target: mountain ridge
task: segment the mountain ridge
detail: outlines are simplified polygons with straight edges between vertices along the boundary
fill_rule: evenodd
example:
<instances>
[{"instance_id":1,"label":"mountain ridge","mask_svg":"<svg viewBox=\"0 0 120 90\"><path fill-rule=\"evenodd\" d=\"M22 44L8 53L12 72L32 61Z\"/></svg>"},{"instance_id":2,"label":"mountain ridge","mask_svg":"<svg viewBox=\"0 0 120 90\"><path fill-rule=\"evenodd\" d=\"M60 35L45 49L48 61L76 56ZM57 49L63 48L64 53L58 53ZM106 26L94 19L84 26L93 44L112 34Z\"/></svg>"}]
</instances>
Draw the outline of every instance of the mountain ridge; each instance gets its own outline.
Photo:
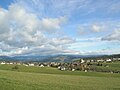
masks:
<instances>
[{"instance_id":1,"label":"mountain ridge","mask_svg":"<svg viewBox=\"0 0 120 90\"><path fill-rule=\"evenodd\" d=\"M0 56L0 60L2 61L2 60L6 61L9 60L13 61L11 60L16 61L32 61L47 62L70 62L74 60L74 59L87 58L95 58L99 57L97 58L102 57L114 57L112 58L116 57L120 57L120 54L116 54L112 55L45 55L47 56L43 55L45 56L41 55L37 55L25 56Z\"/></svg>"}]
</instances>

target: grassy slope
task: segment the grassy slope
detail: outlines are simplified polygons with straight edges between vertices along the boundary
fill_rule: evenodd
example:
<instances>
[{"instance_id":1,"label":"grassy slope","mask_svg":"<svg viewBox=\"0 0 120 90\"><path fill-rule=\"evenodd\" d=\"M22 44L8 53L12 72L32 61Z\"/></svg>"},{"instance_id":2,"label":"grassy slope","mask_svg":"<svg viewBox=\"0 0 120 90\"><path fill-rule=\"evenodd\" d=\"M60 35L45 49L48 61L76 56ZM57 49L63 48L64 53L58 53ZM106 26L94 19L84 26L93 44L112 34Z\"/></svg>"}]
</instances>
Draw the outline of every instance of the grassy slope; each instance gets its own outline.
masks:
<instances>
[{"instance_id":1,"label":"grassy slope","mask_svg":"<svg viewBox=\"0 0 120 90\"><path fill-rule=\"evenodd\" d=\"M0 65L0 90L97 90L120 90L120 74L112 74L104 73L86 72L88 73L83 72L79 72L61 71L57 70L54 68L45 68L33 67L29 67L19 66L19 68L20 69L16 70L20 72L13 71L9 71L13 69L10 68L14 66L10 65Z\"/></svg>"},{"instance_id":2,"label":"grassy slope","mask_svg":"<svg viewBox=\"0 0 120 90\"><path fill-rule=\"evenodd\" d=\"M103 63L102 62L103 66L96 66L94 67L98 69L98 70L102 69L102 70L115 71L120 71L120 61L116 61L118 62L107 63ZM93 62L95 63L91 63L93 64L97 64L97 62ZM106 67L105 68L105 66L106 66Z\"/></svg>"},{"instance_id":3,"label":"grassy slope","mask_svg":"<svg viewBox=\"0 0 120 90\"><path fill-rule=\"evenodd\" d=\"M91 72L87 73L78 71L73 72L71 71L62 71L55 69L57 68L46 67L42 68L38 67L28 67L21 65L17 66L20 68L17 70L11 69L16 65L0 65L0 70L7 70L21 72L25 72L38 73L51 74L66 75L76 75L80 76L78 75L83 76L90 76L95 77L93 76L102 77L120 77L120 75L118 74L112 74L114 75L107 73L103 73Z\"/></svg>"}]
</instances>

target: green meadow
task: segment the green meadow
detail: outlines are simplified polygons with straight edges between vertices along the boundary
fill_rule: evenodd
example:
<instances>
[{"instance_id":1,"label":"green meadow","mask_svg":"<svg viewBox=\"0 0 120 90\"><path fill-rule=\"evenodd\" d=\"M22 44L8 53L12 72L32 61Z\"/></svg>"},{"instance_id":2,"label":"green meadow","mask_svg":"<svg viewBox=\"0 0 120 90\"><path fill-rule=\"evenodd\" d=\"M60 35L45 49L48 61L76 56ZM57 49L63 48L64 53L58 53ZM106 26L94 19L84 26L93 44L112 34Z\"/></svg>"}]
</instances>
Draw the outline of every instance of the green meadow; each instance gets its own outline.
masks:
<instances>
[{"instance_id":1,"label":"green meadow","mask_svg":"<svg viewBox=\"0 0 120 90\"><path fill-rule=\"evenodd\" d=\"M20 65L19 64L18 69L14 69L12 68L16 65L0 65L0 90L120 90L120 74L110 73L92 72L88 72L74 71L76 72L68 71L61 71L55 68L47 67L42 68L38 67L28 67Z\"/></svg>"}]
</instances>

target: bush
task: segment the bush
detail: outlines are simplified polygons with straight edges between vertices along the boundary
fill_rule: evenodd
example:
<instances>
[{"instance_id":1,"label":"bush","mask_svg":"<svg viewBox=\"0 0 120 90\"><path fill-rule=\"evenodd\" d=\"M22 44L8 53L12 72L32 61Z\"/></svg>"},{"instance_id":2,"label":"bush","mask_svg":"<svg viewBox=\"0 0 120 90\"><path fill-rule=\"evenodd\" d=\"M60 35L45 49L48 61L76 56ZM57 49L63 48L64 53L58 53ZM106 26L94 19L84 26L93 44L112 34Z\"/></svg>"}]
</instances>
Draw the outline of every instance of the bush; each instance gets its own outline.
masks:
<instances>
[{"instance_id":1,"label":"bush","mask_svg":"<svg viewBox=\"0 0 120 90\"><path fill-rule=\"evenodd\" d=\"M19 68L16 64L13 68L12 66L12 69L19 69Z\"/></svg>"}]
</instances>

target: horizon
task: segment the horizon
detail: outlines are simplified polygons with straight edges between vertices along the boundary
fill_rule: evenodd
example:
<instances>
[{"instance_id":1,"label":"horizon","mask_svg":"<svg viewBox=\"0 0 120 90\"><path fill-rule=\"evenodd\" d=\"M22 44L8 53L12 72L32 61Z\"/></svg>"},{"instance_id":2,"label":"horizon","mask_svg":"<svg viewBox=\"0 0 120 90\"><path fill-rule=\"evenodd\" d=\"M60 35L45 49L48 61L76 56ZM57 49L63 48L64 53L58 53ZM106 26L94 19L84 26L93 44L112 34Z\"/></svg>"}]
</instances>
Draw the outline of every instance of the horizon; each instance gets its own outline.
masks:
<instances>
[{"instance_id":1,"label":"horizon","mask_svg":"<svg viewBox=\"0 0 120 90\"><path fill-rule=\"evenodd\" d=\"M0 1L0 56L12 56L33 55L55 55L53 54L60 55L60 54L67 55L105 55L120 54L120 15L120 1L118 0L95 0L97 1L91 0L3 0L5 1Z\"/></svg>"}]
</instances>

